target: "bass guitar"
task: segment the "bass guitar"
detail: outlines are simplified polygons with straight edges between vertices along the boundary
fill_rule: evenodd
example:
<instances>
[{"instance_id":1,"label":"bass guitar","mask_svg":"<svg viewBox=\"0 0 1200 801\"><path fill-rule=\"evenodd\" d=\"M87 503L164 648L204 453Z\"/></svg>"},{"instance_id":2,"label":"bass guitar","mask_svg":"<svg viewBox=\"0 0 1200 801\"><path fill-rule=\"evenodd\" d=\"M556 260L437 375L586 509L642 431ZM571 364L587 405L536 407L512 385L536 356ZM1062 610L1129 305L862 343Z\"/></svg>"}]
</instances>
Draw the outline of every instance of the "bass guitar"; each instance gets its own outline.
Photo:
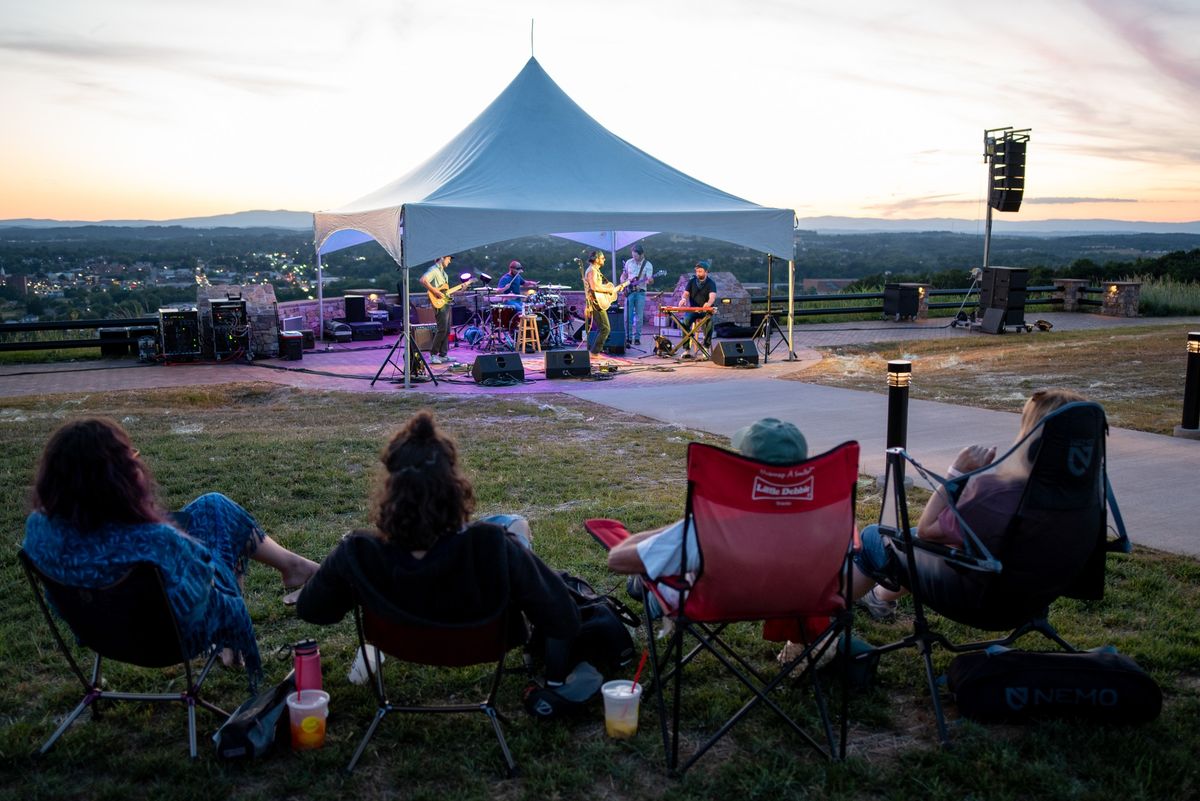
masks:
<instances>
[{"instance_id":1,"label":"bass guitar","mask_svg":"<svg viewBox=\"0 0 1200 801\"><path fill-rule=\"evenodd\" d=\"M449 288L441 288L442 297L438 298L432 291L427 291L431 306L436 310L440 310L448 303L452 300L451 295L465 288L475 281L474 276L459 284Z\"/></svg>"}]
</instances>

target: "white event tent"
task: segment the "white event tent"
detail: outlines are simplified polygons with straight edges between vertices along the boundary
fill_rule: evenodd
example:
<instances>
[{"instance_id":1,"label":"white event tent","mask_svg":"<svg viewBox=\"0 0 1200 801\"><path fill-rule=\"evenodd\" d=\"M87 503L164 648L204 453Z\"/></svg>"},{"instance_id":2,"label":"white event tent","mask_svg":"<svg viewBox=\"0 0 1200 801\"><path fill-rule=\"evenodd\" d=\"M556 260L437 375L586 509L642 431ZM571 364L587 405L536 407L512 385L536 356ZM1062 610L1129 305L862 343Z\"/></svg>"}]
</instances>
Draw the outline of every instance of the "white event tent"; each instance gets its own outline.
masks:
<instances>
[{"instance_id":1,"label":"white event tent","mask_svg":"<svg viewBox=\"0 0 1200 801\"><path fill-rule=\"evenodd\" d=\"M343 207L314 214L314 240L319 274L322 255L375 239L403 268L404 308L408 307L409 266L480 245L532 235L551 234L606 250L613 250L660 231L703 236L749 247L789 261L789 302L792 298L794 210L762 207L693 179L612 134L580 108L532 58L512 82L476 119L429 159L403 177ZM409 385L409 359L405 359L405 386ZM405 342L411 334L406 315Z\"/></svg>"}]
</instances>

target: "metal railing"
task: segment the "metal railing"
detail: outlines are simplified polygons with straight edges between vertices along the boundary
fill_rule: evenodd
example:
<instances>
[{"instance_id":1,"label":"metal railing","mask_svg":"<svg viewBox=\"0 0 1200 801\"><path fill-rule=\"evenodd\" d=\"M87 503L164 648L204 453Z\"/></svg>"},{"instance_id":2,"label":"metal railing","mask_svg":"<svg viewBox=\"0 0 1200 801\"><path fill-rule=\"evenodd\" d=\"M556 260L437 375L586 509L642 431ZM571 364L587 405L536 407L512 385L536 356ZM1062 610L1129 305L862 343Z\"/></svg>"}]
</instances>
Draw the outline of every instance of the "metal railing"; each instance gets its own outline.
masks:
<instances>
[{"instance_id":1,"label":"metal railing","mask_svg":"<svg viewBox=\"0 0 1200 801\"><path fill-rule=\"evenodd\" d=\"M0 352L108 347L137 347L139 336L129 335L129 329L143 329L146 336L150 333L148 329L154 328L154 336L158 336L159 318L155 316L134 318L63 320L10 323L0 324L0 335L57 331L70 332L94 331L96 335L88 338L36 339L22 339L12 340L5 336L5 341L0 341ZM126 337L100 337L100 329L126 329Z\"/></svg>"},{"instance_id":2,"label":"metal railing","mask_svg":"<svg viewBox=\"0 0 1200 801\"><path fill-rule=\"evenodd\" d=\"M799 295L795 296L794 315L798 317L826 315L857 314L883 314L884 291L864 293L850 293ZM927 289L928 297L958 297L953 301L931 301L926 305L930 310L947 309L957 309L963 306L963 298L971 293L965 308L970 309L977 305L979 296L978 289ZM1062 297L1048 297L1043 295L1059 291L1057 286L1027 286L1025 306L1060 306L1064 303ZM840 301L879 300L879 305L859 305L833 306L818 308L805 308L806 304L839 302ZM772 295L772 306L779 310L776 314L787 314L786 296ZM756 313L761 313L767 302L766 297L751 297L751 304ZM1102 306L1100 301L1081 300L1081 304ZM1102 288L1084 290L1102 293Z\"/></svg>"}]
</instances>

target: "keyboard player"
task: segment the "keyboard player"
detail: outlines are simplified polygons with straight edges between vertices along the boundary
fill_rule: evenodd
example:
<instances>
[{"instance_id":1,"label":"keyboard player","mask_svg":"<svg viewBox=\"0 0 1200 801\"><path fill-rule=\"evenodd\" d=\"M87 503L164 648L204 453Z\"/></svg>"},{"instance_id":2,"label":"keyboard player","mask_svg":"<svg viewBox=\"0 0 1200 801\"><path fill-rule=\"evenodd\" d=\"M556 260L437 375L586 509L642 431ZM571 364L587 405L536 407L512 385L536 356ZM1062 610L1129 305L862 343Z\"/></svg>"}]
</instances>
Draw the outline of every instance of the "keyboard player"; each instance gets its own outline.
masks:
<instances>
[{"instance_id":1,"label":"keyboard player","mask_svg":"<svg viewBox=\"0 0 1200 801\"><path fill-rule=\"evenodd\" d=\"M717 296L716 284L708 274L710 263L706 260L698 260L695 265L695 275L687 282L679 306L702 307L710 310L714 308ZM712 312L689 311L683 317L684 326L685 346L682 359L693 359L692 342L685 337L698 321L704 326L704 349L709 350L712 333L711 318Z\"/></svg>"}]
</instances>

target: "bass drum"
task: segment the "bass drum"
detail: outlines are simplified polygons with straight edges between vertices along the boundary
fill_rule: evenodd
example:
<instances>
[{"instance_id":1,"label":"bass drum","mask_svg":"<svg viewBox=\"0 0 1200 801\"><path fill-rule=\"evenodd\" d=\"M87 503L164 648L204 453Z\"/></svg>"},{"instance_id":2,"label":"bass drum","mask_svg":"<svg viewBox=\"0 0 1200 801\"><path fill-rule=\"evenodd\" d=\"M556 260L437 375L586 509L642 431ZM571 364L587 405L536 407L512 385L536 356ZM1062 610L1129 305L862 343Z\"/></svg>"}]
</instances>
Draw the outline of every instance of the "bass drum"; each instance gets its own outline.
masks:
<instances>
[{"instance_id":1,"label":"bass drum","mask_svg":"<svg viewBox=\"0 0 1200 801\"><path fill-rule=\"evenodd\" d=\"M488 319L493 329L510 331L514 332L519 314L519 310L515 307L504 304L495 304L489 310L489 314Z\"/></svg>"},{"instance_id":2,"label":"bass drum","mask_svg":"<svg viewBox=\"0 0 1200 801\"><path fill-rule=\"evenodd\" d=\"M520 322L522 317L535 317L538 334L538 338L543 347L547 346L549 342L551 331L551 322L545 314L530 311L524 315L518 316L512 321L512 325L507 329L514 342L516 341Z\"/></svg>"}]
</instances>

